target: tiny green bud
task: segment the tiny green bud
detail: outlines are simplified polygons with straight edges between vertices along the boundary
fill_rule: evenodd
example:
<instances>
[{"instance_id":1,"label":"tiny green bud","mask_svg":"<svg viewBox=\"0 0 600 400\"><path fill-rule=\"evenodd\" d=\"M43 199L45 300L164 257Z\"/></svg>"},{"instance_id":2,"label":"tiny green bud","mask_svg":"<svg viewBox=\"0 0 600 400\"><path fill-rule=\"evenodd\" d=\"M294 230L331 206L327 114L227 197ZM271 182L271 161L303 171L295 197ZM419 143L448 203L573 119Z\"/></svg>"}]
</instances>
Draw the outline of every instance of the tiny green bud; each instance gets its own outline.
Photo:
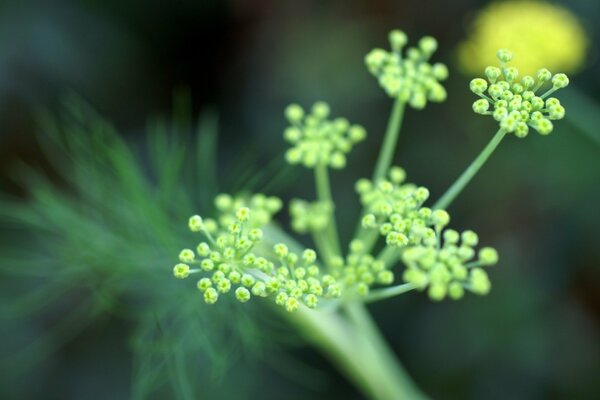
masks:
<instances>
[{"instance_id":1,"label":"tiny green bud","mask_svg":"<svg viewBox=\"0 0 600 400\"><path fill-rule=\"evenodd\" d=\"M479 78L476 78L470 81L470 90L474 93L479 95L484 93L487 89L488 87L488 83L483 79Z\"/></svg>"},{"instance_id":2,"label":"tiny green bud","mask_svg":"<svg viewBox=\"0 0 600 400\"><path fill-rule=\"evenodd\" d=\"M372 214L366 214L362 219L361 224L363 228L367 229L372 228L376 228L376 219L374 215Z\"/></svg>"},{"instance_id":3,"label":"tiny green bud","mask_svg":"<svg viewBox=\"0 0 600 400\"><path fill-rule=\"evenodd\" d=\"M288 297L286 302L285 303L286 310L289 312L293 312L298 309L300 304L296 297Z\"/></svg>"},{"instance_id":4,"label":"tiny green bud","mask_svg":"<svg viewBox=\"0 0 600 400\"><path fill-rule=\"evenodd\" d=\"M173 273L174 277L180 279L184 279L188 277L190 272L190 267L186 264L180 263L175 265L173 269Z\"/></svg>"},{"instance_id":5,"label":"tiny green bud","mask_svg":"<svg viewBox=\"0 0 600 400\"><path fill-rule=\"evenodd\" d=\"M478 243L478 236L474 231L468 230L462 233L461 237L463 245L469 246L472 247L476 246Z\"/></svg>"},{"instance_id":6,"label":"tiny green bud","mask_svg":"<svg viewBox=\"0 0 600 400\"><path fill-rule=\"evenodd\" d=\"M219 292L224 294L229 292L231 288L231 282L227 279L220 279L216 284L216 286Z\"/></svg>"},{"instance_id":7,"label":"tiny green bud","mask_svg":"<svg viewBox=\"0 0 600 400\"><path fill-rule=\"evenodd\" d=\"M559 74L554 75L552 79L552 83L554 88L557 89L563 88L569 85L569 80L566 74L562 73L557 73Z\"/></svg>"},{"instance_id":8,"label":"tiny green bud","mask_svg":"<svg viewBox=\"0 0 600 400\"><path fill-rule=\"evenodd\" d=\"M219 295L216 289L209 287L211 288L207 288L204 292L204 301L208 304L214 304L217 302Z\"/></svg>"},{"instance_id":9,"label":"tiny green bud","mask_svg":"<svg viewBox=\"0 0 600 400\"><path fill-rule=\"evenodd\" d=\"M312 114L319 119L323 119L327 117L329 115L330 111L329 105L326 103L321 101L315 103L312 108Z\"/></svg>"},{"instance_id":10,"label":"tiny green bud","mask_svg":"<svg viewBox=\"0 0 600 400\"><path fill-rule=\"evenodd\" d=\"M491 83L495 83L500 76L501 74L501 70L497 67L492 66L488 66L485 70L485 74Z\"/></svg>"},{"instance_id":11,"label":"tiny green bud","mask_svg":"<svg viewBox=\"0 0 600 400\"><path fill-rule=\"evenodd\" d=\"M193 251L189 249L183 249L179 254L179 260L184 263L190 263L194 261L195 257L195 255Z\"/></svg>"},{"instance_id":12,"label":"tiny green bud","mask_svg":"<svg viewBox=\"0 0 600 400\"><path fill-rule=\"evenodd\" d=\"M301 106L300 106L296 104L290 104L285 110L285 115L289 122L292 123L296 123L300 122L304 115L304 111Z\"/></svg>"},{"instance_id":13,"label":"tiny green bud","mask_svg":"<svg viewBox=\"0 0 600 400\"><path fill-rule=\"evenodd\" d=\"M436 39L430 36L426 36L422 38L421 38L419 42L419 46L425 55L429 56L435 52L437 50L438 44Z\"/></svg>"},{"instance_id":14,"label":"tiny green bud","mask_svg":"<svg viewBox=\"0 0 600 400\"><path fill-rule=\"evenodd\" d=\"M249 208L245 207L240 207L236 212L236 216L239 222L244 222L248 220L250 216L250 212Z\"/></svg>"},{"instance_id":15,"label":"tiny green bud","mask_svg":"<svg viewBox=\"0 0 600 400\"><path fill-rule=\"evenodd\" d=\"M479 260L482 265L495 265L498 261L498 255L497 251L493 248L489 247L485 247L479 250Z\"/></svg>"},{"instance_id":16,"label":"tiny green bud","mask_svg":"<svg viewBox=\"0 0 600 400\"><path fill-rule=\"evenodd\" d=\"M392 30L389 34L389 39L391 46L394 51L399 51L406 45L407 41L408 40L406 35L403 31L399 30Z\"/></svg>"},{"instance_id":17,"label":"tiny green bud","mask_svg":"<svg viewBox=\"0 0 600 400\"><path fill-rule=\"evenodd\" d=\"M212 286L212 281L208 278L205 277L205 278L200 279L197 283L197 287L201 292L205 292L206 290Z\"/></svg>"},{"instance_id":18,"label":"tiny green bud","mask_svg":"<svg viewBox=\"0 0 600 400\"><path fill-rule=\"evenodd\" d=\"M474 293L482 295L489 293L491 286L487 273L483 269L479 268L474 268L471 273L470 281L472 290Z\"/></svg>"},{"instance_id":19,"label":"tiny green bud","mask_svg":"<svg viewBox=\"0 0 600 400\"><path fill-rule=\"evenodd\" d=\"M210 253L210 248L208 244L204 242L203 242L198 245L196 250L199 256L200 255L202 257L207 257Z\"/></svg>"},{"instance_id":20,"label":"tiny green bud","mask_svg":"<svg viewBox=\"0 0 600 400\"><path fill-rule=\"evenodd\" d=\"M537 80L542 81L540 82L545 82L551 79L552 75L550 71L548 69L544 68L541 69L536 72L536 76Z\"/></svg>"},{"instance_id":21,"label":"tiny green bud","mask_svg":"<svg viewBox=\"0 0 600 400\"><path fill-rule=\"evenodd\" d=\"M249 301L251 297L251 293L250 292L247 288L243 287L238 287L235 291L235 295L237 300L243 303Z\"/></svg>"},{"instance_id":22,"label":"tiny green bud","mask_svg":"<svg viewBox=\"0 0 600 400\"><path fill-rule=\"evenodd\" d=\"M203 223L202 217L198 215L193 215L195 216L190 217L188 223L189 229L193 232L197 232L202 230L204 226Z\"/></svg>"},{"instance_id":23,"label":"tiny green bud","mask_svg":"<svg viewBox=\"0 0 600 400\"><path fill-rule=\"evenodd\" d=\"M448 213L444 210L433 210L431 219L433 224L439 229L447 225L450 221L450 217Z\"/></svg>"},{"instance_id":24,"label":"tiny green bud","mask_svg":"<svg viewBox=\"0 0 600 400\"><path fill-rule=\"evenodd\" d=\"M279 243L274 246L274 251L276 255L280 258L284 258L288 255L289 251L287 246L285 244Z\"/></svg>"},{"instance_id":25,"label":"tiny green bud","mask_svg":"<svg viewBox=\"0 0 600 400\"><path fill-rule=\"evenodd\" d=\"M203 259L200 264L201 269L205 271L210 271L214 269L214 262L210 259L206 258L208 259Z\"/></svg>"},{"instance_id":26,"label":"tiny green bud","mask_svg":"<svg viewBox=\"0 0 600 400\"><path fill-rule=\"evenodd\" d=\"M479 99L474 102L472 108L475 113L480 114L486 114L490 106L488 100L484 99Z\"/></svg>"},{"instance_id":27,"label":"tiny green bud","mask_svg":"<svg viewBox=\"0 0 600 400\"><path fill-rule=\"evenodd\" d=\"M304 302L308 308L314 308L316 307L318 303L318 299L316 295L314 294L309 294L304 297Z\"/></svg>"},{"instance_id":28,"label":"tiny green bud","mask_svg":"<svg viewBox=\"0 0 600 400\"><path fill-rule=\"evenodd\" d=\"M513 57L513 53L511 51L504 49L499 49L497 53L497 57L501 63L506 63L511 61Z\"/></svg>"},{"instance_id":29,"label":"tiny green bud","mask_svg":"<svg viewBox=\"0 0 600 400\"><path fill-rule=\"evenodd\" d=\"M240 281L243 286L247 287L251 287L255 282L255 278L251 275L247 274L243 274Z\"/></svg>"},{"instance_id":30,"label":"tiny green bud","mask_svg":"<svg viewBox=\"0 0 600 400\"><path fill-rule=\"evenodd\" d=\"M458 300L464 296L464 291L463 287L460 283L456 282L453 282L449 285L448 290L448 296L454 300Z\"/></svg>"},{"instance_id":31,"label":"tiny green bud","mask_svg":"<svg viewBox=\"0 0 600 400\"><path fill-rule=\"evenodd\" d=\"M311 249L305 249L302 254L302 259L305 264L311 264L315 262L317 256L315 251Z\"/></svg>"}]
</instances>

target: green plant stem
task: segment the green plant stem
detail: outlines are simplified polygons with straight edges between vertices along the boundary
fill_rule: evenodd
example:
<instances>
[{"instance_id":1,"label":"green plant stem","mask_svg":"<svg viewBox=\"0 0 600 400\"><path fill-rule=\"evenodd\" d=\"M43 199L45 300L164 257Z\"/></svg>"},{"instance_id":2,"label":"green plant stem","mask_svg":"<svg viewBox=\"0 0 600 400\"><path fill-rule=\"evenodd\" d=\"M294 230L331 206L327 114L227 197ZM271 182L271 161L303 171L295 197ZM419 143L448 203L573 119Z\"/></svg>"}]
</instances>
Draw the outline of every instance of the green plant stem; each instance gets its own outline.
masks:
<instances>
[{"instance_id":1,"label":"green plant stem","mask_svg":"<svg viewBox=\"0 0 600 400\"><path fill-rule=\"evenodd\" d=\"M396 148L404 113L406 103L397 98L396 99L393 106L392 112L389 118L384 138L372 178L374 183L380 179L384 178L388 171L391 165L394 153ZM378 240L379 236L378 232L373 233L371 232L367 233L365 229L361 226L361 222L359 219L355 232L355 237L365 241L365 248L368 253ZM361 218L365 213L365 209L361 213Z\"/></svg>"},{"instance_id":2,"label":"green plant stem","mask_svg":"<svg viewBox=\"0 0 600 400\"><path fill-rule=\"evenodd\" d=\"M408 292L417 288L417 286L412 283L407 283L380 289L374 290L370 292L368 296L366 297L365 302L369 303L396 296Z\"/></svg>"},{"instance_id":3,"label":"green plant stem","mask_svg":"<svg viewBox=\"0 0 600 400\"><path fill-rule=\"evenodd\" d=\"M332 208L330 222L325 229L327 240L329 245L328 247L333 251L335 255L341 255L341 250L335 215L335 204L332 197L327 166L324 164L320 164L315 167L315 177L316 189L318 201L328 203Z\"/></svg>"},{"instance_id":4,"label":"green plant stem","mask_svg":"<svg viewBox=\"0 0 600 400\"><path fill-rule=\"evenodd\" d=\"M433 206L432 209L446 209L470 181L484 164L500 143L506 134L507 132L503 129L499 129L491 140L477 157L467 168L462 174Z\"/></svg>"},{"instance_id":5,"label":"green plant stem","mask_svg":"<svg viewBox=\"0 0 600 400\"><path fill-rule=\"evenodd\" d=\"M399 134L403 118L405 106L406 103L397 98L394 103L393 109L389 119L384 139L376 165L373 177L373 182L375 182L386 175L391 165Z\"/></svg>"},{"instance_id":6,"label":"green plant stem","mask_svg":"<svg viewBox=\"0 0 600 400\"><path fill-rule=\"evenodd\" d=\"M348 306L348 320L337 312L314 311L303 307L287 316L291 321L309 341L331 359L350 380L366 395L371 399L380 400L403 399L418 400L426 398L414 385L404 370L395 359L393 352L387 345L373 324L367 312L361 304L353 304Z\"/></svg>"}]
</instances>

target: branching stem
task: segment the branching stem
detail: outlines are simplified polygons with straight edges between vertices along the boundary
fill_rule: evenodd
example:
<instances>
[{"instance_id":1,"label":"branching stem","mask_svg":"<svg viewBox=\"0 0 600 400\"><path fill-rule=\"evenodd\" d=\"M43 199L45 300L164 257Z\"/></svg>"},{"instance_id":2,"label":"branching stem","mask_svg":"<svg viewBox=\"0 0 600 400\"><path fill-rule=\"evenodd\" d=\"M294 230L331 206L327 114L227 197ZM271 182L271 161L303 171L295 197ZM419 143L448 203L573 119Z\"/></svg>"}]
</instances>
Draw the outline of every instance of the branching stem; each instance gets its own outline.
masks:
<instances>
[{"instance_id":1,"label":"branching stem","mask_svg":"<svg viewBox=\"0 0 600 400\"><path fill-rule=\"evenodd\" d=\"M461 192L464 188L471 180L485 163L500 143L508 131L500 128L491 140L477 157L467 168L462 174L433 206L432 209L446 209Z\"/></svg>"}]
</instances>

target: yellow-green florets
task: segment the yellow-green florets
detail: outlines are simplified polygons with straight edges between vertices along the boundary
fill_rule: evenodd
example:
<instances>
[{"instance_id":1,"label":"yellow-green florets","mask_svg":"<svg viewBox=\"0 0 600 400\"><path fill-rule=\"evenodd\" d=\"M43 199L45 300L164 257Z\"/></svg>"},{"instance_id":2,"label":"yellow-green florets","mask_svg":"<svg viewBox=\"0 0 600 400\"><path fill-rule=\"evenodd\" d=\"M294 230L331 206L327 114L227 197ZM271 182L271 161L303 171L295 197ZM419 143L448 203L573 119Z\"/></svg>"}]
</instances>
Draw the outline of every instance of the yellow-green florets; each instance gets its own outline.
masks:
<instances>
[{"instance_id":1,"label":"yellow-green florets","mask_svg":"<svg viewBox=\"0 0 600 400\"><path fill-rule=\"evenodd\" d=\"M172 269L175 278L184 279L193 274L200 274L201 278L196 283L197 288L203 295L204 301L209 304L215 304L221 295L232 293L237 300L243 303L250 301L252 297L270 298L290 312L296 310L302 305L311 308L316 307L321 299L340 297L342 289L333 276L321 273L316 252L311 249L306 249L300 254L293 253L285 243L278 243L271 247L261 244L264 235L263 228L270 222L272 215L282 206L279 199L256 195L249 198L234 198L228 195L219 195L214 202L220 214L211 229L206 229L208 219L195 216L190 219L190 230L203 233L206 239L197 245L196 250L184 249L178 254L180 262ZM202 221L199 229L197 221Z\"/></svg>"},{"instance_id":2,"label":"yellow-green florets","mask_svg":"<svg viewBox=\"0 0 600 400\"><path fill-rule=\"evenodd\" d=\"M472 80L470 84L470 90L481 98L473 103L473 111L482 115L491 115L506 132L511 132L521 138L526 137L531 127L543 135L549 134L553 129L552 121L564 118L565 110L558 99L549 96L556 91L567 86L569 82L568 77L562 73L552 74L549 70L542 68L533 76L524 76L519 79L519 73L517 68L506 66L512 59L512 53L507 50L499 50L496 55L500 62L500 67L488 66L485 70L486 79L478 78ZM543 94L536 93L545 86L550 86Z\"/></svg>"},{"instance_id":3,"label":"yellow-green florets","mask_svg":"<svg viewBox=\"0 0 600 400\"><path fill-rule=\"evenodd\" d=\"M463 297L465 289L480 295L485 295L490 291L491 285L487 273L481 267L495 264L498 259L496 251L489 247L481 249L477 258L474 248L478 242L478 236L473 231L466 231L461 234L449 229L444 232L438 232L433 243L407 248L402 254L402 259L407 267L403 275L404 280L422 290L427 289L430 298L437 301L442 300L446 297L457 300Z\"/></svg>"},{"instance_id":4,"label":"yellow-green florets","mask_svg":"<svg viewBox=\"0 0 600 400\"><path fill-rule=\"evenodd\" d=\"M286 160L291 164L301 164L308 168L313 168L320 164L336 169L342 169L346 164L346 156L352 150L353 146L362 141L366 138L366 131L361 125L351 125L345 118L328 119L330 113L329 106L323 102L318 102L313 105L310 114L306 115L301 107L295 104L288 106L285 112L286 117L291 125L284 132L284 137L292 146L286 153Z\"/></svg>"},{"instance_id":5,"label":"yellow-green florets","mask_svg":"<svg viewBox=\"0 0 600 400\"><path fill-rule=\"evenodd\" d=\"M434 38L427 36L422 38L419 42L418 47L409 47L403 54L403 50L407 43L407 38L404 32L398 30L390 31L389 38L392 51L377 48L368 53L365 60L368 69L378 80L380 85L390 97L400 99L417 109L423 109L428 101L435 102L443 102L447 96L446 89L439 83L448 77L448 69L442 62L431 65L428 61L437 48L437 42Z\"/></svg>"}]
</instances>

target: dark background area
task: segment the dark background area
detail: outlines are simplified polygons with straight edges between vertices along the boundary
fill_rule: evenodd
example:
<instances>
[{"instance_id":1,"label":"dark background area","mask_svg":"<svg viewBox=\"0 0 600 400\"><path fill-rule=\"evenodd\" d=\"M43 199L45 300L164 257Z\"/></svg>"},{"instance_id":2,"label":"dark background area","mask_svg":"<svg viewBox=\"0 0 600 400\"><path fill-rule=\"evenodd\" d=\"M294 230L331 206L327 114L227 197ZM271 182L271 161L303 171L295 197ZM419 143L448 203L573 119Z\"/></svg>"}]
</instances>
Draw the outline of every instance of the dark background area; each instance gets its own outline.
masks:
<instances>
[{"instance_id":1,"label":"dark background area","mask_svg":"<svg viewBox=\"0 0 600 400\"><path fill-rule=\"evenodd\" d=\"M366 127L370 137L350 155L348 168L332 174L336 196L345 206L337 211L344 239L349 240L359 210L352 184L357 178L370 175L392 104L364 67L363 57L372 47L387 47L387 32L395 27L405 30L413 42L425 34L435 36L441 44L433 59L449 65L448 101L429 105L424 112L407 112L395 161L406 169L410 180L428 187L434 199L440 196L495 132L494 121L471 113L470 77L460 73L456 64L456 46L464 39L469 21L485 1L224 1L89 1L1 1L0 8L0 185L3 192L23 194L11 177L17 159L52 171L36 143L33 109L42 106L54 109L65 92L75 91L116 126L133 145L143 140L147 117L171 112L174 91L190 92L195 113L210 107L219 113L219 174L225 177L241 158L262 165L285 151L283 108L292 101L308 106L317 100L329 101L334 116L343 116ZM493 291L488 297L468 296L459 302L431 303L426 296L414 293L371 306L383 333L418 384L435 399L593 399L600 393L600 242L597 235L600 224L600 142L565 119L548 138L534 134L522 141L510 136L451 208L454 228L479 231L482 244L497 247L502 261L491 272ZM38 387L22 393L8 388L13 384L0 377L4 392L51 399L86 398L127 398L130 369L127 321L112 319L91 326L30 374ZM225 384L240 382L240 398L295 399L308 398L361 398L326 360L302 346L289 352L298 361L289 374L269 355L258 361L247 357L226 377ZM571 80L574 89L600 102L600 72L598 56L600 5L594 0L557 1L578 15L588 34L590 46L586 64ZM311 171L301 169L282 196L286 198L313 196ZM211 390L219 394L220 381Z\"/></svg>"}]
</instances>

